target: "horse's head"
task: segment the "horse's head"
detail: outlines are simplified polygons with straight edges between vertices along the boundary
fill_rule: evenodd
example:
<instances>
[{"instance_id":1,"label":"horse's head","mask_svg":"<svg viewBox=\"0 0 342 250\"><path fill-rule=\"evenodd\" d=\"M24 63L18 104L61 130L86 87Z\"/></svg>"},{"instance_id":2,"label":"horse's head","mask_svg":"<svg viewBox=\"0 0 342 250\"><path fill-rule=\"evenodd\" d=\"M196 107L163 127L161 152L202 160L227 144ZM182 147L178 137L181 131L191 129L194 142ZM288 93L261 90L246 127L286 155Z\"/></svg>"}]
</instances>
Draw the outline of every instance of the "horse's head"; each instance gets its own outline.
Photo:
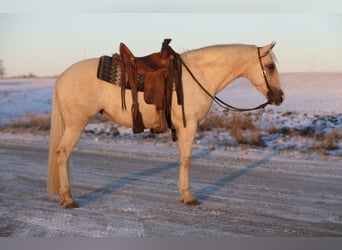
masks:
<instances>
[{"instance_id":1,"label":"horse's head","mask_svg":"<svg viewBox=\"0 0 342 250\"><path fill-rule=\"evenodd\" d=\"M255 86L268 100L270 104L279 105L284 101L284 93L281 88L278 71L275 62L275 57L272 50L276 43L272 42L271 44L261 47L257 47L254 51L251 59L247 69L246 76Z\"/></svg>"}]
</instances>

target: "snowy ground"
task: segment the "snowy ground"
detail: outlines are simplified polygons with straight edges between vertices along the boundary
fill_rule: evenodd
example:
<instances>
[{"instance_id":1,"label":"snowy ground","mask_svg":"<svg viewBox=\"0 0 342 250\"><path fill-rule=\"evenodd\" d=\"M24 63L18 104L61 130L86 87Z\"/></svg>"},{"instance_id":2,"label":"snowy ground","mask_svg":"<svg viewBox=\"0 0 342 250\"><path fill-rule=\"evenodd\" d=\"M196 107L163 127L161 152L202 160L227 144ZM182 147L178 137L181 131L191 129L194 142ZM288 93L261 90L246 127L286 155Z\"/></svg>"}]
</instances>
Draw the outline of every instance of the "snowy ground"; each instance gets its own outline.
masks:
<instances>
[{"instance_id":1,"label":"snowy ground","mask_svg":"<svg viewBox=\"0 0 342 250\"><path fill-rule=\"evenodd\" d=\"M51 111L52 99L53 87L55 82L55 78L37 79L10 79L0 80L0 124L7 124L14 120L23 119L26 114L40 114L47 113Z\"/></svg>"}]
</instances>

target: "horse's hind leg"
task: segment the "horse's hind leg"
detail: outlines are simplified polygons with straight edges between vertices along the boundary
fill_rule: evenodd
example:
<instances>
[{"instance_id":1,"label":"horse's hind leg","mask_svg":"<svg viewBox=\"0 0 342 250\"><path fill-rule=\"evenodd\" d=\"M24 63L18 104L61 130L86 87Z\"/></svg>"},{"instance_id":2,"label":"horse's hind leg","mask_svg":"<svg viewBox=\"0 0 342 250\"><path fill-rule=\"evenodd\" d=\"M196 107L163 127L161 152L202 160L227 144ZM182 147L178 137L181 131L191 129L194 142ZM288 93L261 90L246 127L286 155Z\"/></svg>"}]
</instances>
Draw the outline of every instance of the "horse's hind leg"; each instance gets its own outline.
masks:
<instances>
[{"instance_id":1,"label":"horse's hind leg","mask_svg":"<svg viewBox=\"0 0 342 250\"><path fill-rule=\"evenodd\" d=\"M60 183L60 188L59 192L60 196L60 204L65 208L76 208L79 206L72 197L70 187L68 164L69 158L73 148L77 142L80 136L82 129L77 127L67 127L64 132L56 151L57 155L57 161L59 169Z\"/></svg>"}]
</instances>

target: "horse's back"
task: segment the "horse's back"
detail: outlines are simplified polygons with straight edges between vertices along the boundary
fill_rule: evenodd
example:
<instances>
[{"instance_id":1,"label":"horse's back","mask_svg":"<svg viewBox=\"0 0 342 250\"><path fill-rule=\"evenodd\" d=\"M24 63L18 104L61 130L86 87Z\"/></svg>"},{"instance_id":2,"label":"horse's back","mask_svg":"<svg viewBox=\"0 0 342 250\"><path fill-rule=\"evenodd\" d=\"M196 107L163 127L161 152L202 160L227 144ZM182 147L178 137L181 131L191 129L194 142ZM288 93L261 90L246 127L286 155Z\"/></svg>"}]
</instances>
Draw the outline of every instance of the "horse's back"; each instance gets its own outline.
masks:
<instances>
[{"instance_id":1,"label":"horse's back","mask_svg":"<svg viewBox=\"0 0 342 250\"><path fill-rule=\"evenodd\" d=\"M83 81L86 79L96 79L97 70L97 66L99 62L99 58L91 58L93 59L89 59L83 60L73 64L62 73L57 80L57 84L60 84L60 82L71 81L77 82L78 81Z\"/></svg>"},{"instance_id":2,"label":"horse's back","mask_svg":"<svg viewBox=\"0 0 342 250\"><path fill-rule=\"evenodd\" d=\"M93 59L89 59L78 62L72 65L64 71L56 81L56 88L58 92L62 91L63 93L68 92L74 96L89 95L96 95L99 89L97 83L101 81L97 77L97 68L99 61L98 57Z\"/></svg>"}]
</instances>

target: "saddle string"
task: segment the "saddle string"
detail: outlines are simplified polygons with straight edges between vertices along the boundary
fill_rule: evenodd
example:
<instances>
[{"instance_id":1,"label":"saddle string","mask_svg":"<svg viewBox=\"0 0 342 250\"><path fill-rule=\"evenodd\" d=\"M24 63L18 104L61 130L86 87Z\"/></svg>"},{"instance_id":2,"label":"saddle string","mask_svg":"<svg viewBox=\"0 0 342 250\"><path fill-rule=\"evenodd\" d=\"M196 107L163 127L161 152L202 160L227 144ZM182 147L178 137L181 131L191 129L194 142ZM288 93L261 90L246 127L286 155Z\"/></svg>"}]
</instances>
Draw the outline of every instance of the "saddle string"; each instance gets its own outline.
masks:
<instances>
[{"instance_id":1,"label":"saddle string","mask_svg":"<svg viewBox=\"0 0 342 250\"><path fill-rule=\"evenodd\" d=\"M264 103L256 107L252 108L238 108L228 104L218 97L216 96L211 95L206 89L199 81L192 72L188 66L184 61L179 54L173 51L173 53L177 56L177 60L179 60L184 66L190 75L203 91L219 106L224 109L229 111L240 112L252 111L254 110L263 109L272 102L269 99ZM269 88L269 83L266 75L266 71L265 71L261 61L260 51L260 47L258 47L258 50L259 60L263 74L266 84L267 87L270 93L270 95L272 95L272 91L270 87ZM173 50L171 47L169 49Z\"/></svg>"}]
</instances>

